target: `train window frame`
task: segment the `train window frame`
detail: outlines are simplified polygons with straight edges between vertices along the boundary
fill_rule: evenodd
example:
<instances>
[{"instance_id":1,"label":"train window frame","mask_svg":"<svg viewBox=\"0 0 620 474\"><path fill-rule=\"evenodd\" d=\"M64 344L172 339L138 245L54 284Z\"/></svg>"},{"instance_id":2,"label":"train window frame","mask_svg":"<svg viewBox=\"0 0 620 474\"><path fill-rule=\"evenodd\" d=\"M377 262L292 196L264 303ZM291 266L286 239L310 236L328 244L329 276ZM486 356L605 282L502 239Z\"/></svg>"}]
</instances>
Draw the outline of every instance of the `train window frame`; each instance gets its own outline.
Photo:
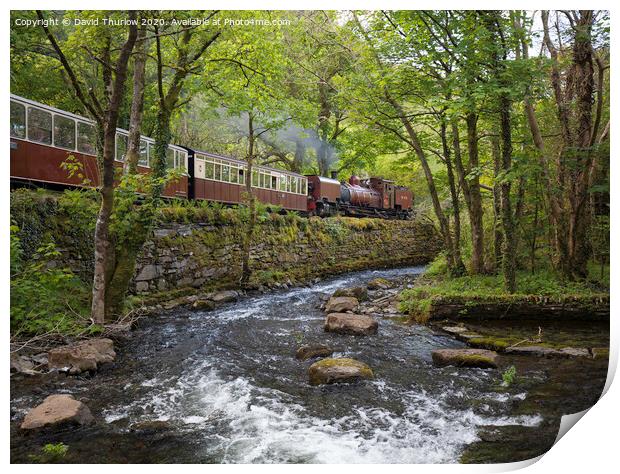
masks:
<instances>
[{"instance_id":1,"label":"train window frame","mask_svg":"<svg viewBox=\"0 0 620 474\"><path fill-rule=\"evenodd\" d=\"M214 180L219 181L221 181L221 174L222 176L221 170L222 164L218 161L219 162L214 161Z\"/></svg>"},{"instance_id":2,"label":"train window frame","mask_svg":"<svg viewBox=\"0 0 620 474\"><path fill-rule=\"evenodd\" d=\"M50 112L40 108L32 106L27 106L27 139L35 143L52 146L53 140L53 114ZM49 117L49 141L37 139L32 137L31 134L34 132L31 129L33 122L31 115L33 112L37 113L44 114ZM46 130L39 127L39 129L44 131Z\"/></svg>"},{"instance_id":3,"label":"train window frame","mask_svg":"<svg viewBox=\"0 0 620 474\"><path fill-rule=\"evenodd\" d=\"M286 175L281 175L280 177L278 190L281 192L286 192Z\"/></svg>"},{"instance_id":4,"label":"train window frame","mask_svg":"<svg viewBox=\"0 0 620 474\"><path fill-rule=\"evenodd\" d=\"M231 166L230 169L230 174L229 179L230 177L230 183L234 184L238 184L239 174L239 168L236 166Z\"/></svg>"},{"instance_id":5,"label":"train window frame","mask_svg":"<svg viewBox=\"0 0 620 474\"><path fill-rule=\"evenodd\" d=\"M141 137L139 147L139 151L138 166L147 167L149 167L149 151L150 147L148 141L142 138ZM144 154L145 158L145 160L143 160L143 159L143 148L145 152Z\"/></svg>"},{"instance_id":6,"label":"train window frame","mask_svg":"<svg viewBox=\"0 0 620 474\"><path fill-rule=\"evenodd\" d=\"M230 182L230 175L231 169L230 165L223 163L221 168L222 172L221 178L222 182L226 182L226 183Z\"/></svg>"},{"instance_id":7,"label":"train window frame","mask_svg":"<svg viewBox=\"0 0 620 474\"><path fill-rule=\"evenodd\" d=\"M117 131L115 135L115 161L121 162L125 162L128 146L128 135L125 134L121 132ZM125 146L124 150L124 154L119 159L119 136L124 138L124 144Z\"/></svg>"},{"instance_id":8,"label":"train window frame","mask_svg":"<svg viewBox=\"0 0 620 474\"><path fill-rule=\"evenodd\" d=\"M259 171L255 169L252 170L252 175L251 186L254 187L258 188L259 186Z\"/></svg>"},{"instance_id":9,"label":"train window frame","mask_svg":"<svg viewBox=\"0 0 620 474\"><path fill-rule=\"evenodd\" d=\"M167 170L170 169L174 169L175 165L175 151L172 147L168 146L166 150L165 159L165 167Z\"/></svg>"},{"instance_id":10,"label":"train window frame","mask_svg":"<svg viewBox=\"0 0 620 474\"><path fill-rule=\"evenodd\" d=\"M238 184L241 185L245 185L245 181L246 169L245 167L240 167L238 170Z\"/></svg>"},{"instance_id":11,"label":"train window frame","mask_svg":"<svg viewBox=\"0 0 620 474\"><path fill-rule=\"evenodd\" d=\"M214 180L215 172L215 164L213 161L209 160L205 160L205 179ZM208 173L208 170L210 170L210 173Z\"/></svg>"},{"instance_id":12,"label":"train window frame","mask_svg":"<svg viewBox=\"0 0 620 474\"><path fill-rule=\"evenodd\" d=\"M78 120L76 123L76 148L77 152L93 156L96 156L96 143L90 143L90 137L88 137L88 134L80 133L80 126L89 127L92 131L92 139L96 142L96 128L93 124L83 121ZM83 147L84 143L88 144L92 148L88 149ZM83 137L86 137L86 142L82 141Z\"/></svg>"},{"instance_id":13,"label":"train window frame","mask_svg":"<svg viewBox=\"0 0 620 474\"><path fill-rule=\"evenodd\" d=\"M18 139L26 139L27 135L27 111L25 105L17 101L11 100L10 103L10 137ZM16 122L14 119L17 117L14 113L14 106L21 107L23 114L23 125L17 124L18 127L23 126L22 131L23 135L16 134L15 131L19 129L15 127Z\"/></svg>"},{"instance_id":14,"label":"train window frame","mask_svg":"<svg viewBox=\"0 0 620 474\"><path fill-rule=\"evenodd\" d=\"M59 114L53 114L53 146L59 148L71 151L75 151L77 139L76 138L77 133L76 128L77 127L75 119ZM63 136L63 131L58 129L62 126L62 121L67 121L65 125L72 125L64 131L69 132L69 129L72 129L72 136L67 136L68 138L72 138L72 144L69 143L71 140L65 143L59 143L61 138L67 138ZM60 122L60 125L57 123Z\"/></svg>"}]
</instances>

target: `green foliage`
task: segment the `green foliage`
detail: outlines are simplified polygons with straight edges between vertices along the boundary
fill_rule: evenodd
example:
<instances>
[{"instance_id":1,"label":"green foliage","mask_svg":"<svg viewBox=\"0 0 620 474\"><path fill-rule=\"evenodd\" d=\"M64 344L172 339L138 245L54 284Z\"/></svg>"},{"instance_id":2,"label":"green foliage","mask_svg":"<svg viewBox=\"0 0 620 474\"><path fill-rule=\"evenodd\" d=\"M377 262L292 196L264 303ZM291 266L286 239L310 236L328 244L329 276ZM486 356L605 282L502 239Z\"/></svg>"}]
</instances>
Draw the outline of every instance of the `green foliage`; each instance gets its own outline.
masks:
<instances>
[{"instance_id":1,"label":"green foliage","mask_svg":"<svg viewBox=\"0 0 620 474\"><path fill-rule=\"evenodd\" d=\"M560 278L555 272L548 270L542 270L535 273L521 272L517 274L517 284L518 292L513 294L506 293L502 275L482 275L455 277L448 277L444 271L422 276L414 287L403 291L400 295L400 308L403 313L409 314L421 323L427 322L434 299L455 299L473 304L480 301L517 301L524 298L529 300L542 299L557 301L562 301L566 298L578 297L596 297L601 295L600 289L597 285L582 281L567 281ZM435 271L441 266L436 260L432 265Z\"/></svg>"},{"instance_id":2,"label":"green foliage","mask_svg":"<svg viewBox=\"0 0 620 474\"><path fill-rule=\"evenodd\" d=\"M12 335L16 337L32 336L47 333L76 334L83 331L87 321L89 296L88 288L68 269L55 267L55 259L60 255L53 242L46 243L38 248L31 260L23 260L19 236L19 228L13 224L11 228L11 268L10 323Z\"/></svg>"},{"instance_id":3,"label":"green foliage","mask_svg":"<svg viewBox=\"0 0 620 474\"><path fill-rule=\"evenodd\" d=\"M65 457L70 447L61 442L52 444L50 443L44 445L41 449L41 454L35 454L29 456L34 462L41 463L53 463L62 461Z\"/></svg>"},{"instance_id":4,"label":"green foliage","mask_svg":"<svg viewBox=\"0 0 620 474\"><path fill-rule=\"evenodd\" d=\"M509 368L505 370L502 374L503 385L505 386L509 386L513 384L516 379L516 369L514 366L510 366Z\"/></svg>"}]
</instances>

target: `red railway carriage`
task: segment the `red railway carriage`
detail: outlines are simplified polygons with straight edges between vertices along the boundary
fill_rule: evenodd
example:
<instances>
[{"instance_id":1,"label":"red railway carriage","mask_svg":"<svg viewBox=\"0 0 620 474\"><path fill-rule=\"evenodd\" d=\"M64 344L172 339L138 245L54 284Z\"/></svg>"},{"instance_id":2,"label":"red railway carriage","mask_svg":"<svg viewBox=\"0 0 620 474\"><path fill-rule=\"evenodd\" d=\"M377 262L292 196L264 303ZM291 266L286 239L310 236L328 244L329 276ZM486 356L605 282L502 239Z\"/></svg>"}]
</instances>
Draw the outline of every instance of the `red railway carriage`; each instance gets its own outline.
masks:
<instances>
[{"instance_id":1,"label":"red railway carriage","mask_svg":"<svg viewBox=\"0 0 620 474\"><path fill-rule=\"evenodd\" d=\"M187 149L189 154L189 199L216 201L229 204L237 204L243 202L243 195L246 186L247 168L247 163L241 160L202 151ZM254 165L252 171L252 181L251 185L258 200L264 203L282 207L287 210L306 211L307 203L307 181L305 177L298 174L264 166Z\"/></svg>"},{"instance_id":2,"label":"red railway carriage","mask_svg":"<svg viewBox=\"0 0 620 474\"><path fill-rule=\"evenodd\" d=\"M10 101L10 135L11 141L10 164L10 175L12 180L16 181L68 186L98 186L100 182L99 169L96 156L95 139L95 126L91 120L11 94ZM149 164L154 152L154 140L147 137L141 137L141 150L138 170L142 173L150 172ZM181 169L187 169L187 150L170 144L167 158L168 166ZM115 148L115 166L122 168L127 146L128 131L117 128ZM169 184L164 191L164 196L169 197L188 198L188 177L184 174L180 180ZM81 176L76 173L70 177L68 170L61 165L72 155L82 165Z\"/></svg>"}]
</instances>

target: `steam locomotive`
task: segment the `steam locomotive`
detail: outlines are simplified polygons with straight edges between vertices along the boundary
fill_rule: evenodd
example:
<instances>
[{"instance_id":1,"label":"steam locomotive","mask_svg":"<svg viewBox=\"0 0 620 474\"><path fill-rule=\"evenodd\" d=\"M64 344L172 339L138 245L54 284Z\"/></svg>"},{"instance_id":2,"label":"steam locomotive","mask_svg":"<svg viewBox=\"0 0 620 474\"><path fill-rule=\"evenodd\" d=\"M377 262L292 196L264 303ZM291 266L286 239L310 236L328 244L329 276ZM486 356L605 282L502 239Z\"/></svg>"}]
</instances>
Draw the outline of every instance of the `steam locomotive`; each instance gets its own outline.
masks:
<instances>
[{"instance_id":1,"label":"steam locomotive","mask_svg":"<svg viewBox=\"0 0 620 474\"><path fill-rule=\"evenodd\" d=\"M248 176L247 162L182 146L171 144L167 151L167 167L182 170L182 178L166 186L163 195L169 198L215 201L227 204L242 203L246 180L250 179L255 196L262 202L305 214L325 217L339 214L394 219L407 219L411 214L414 195L406 188L397 186L391 181L375 178L363 180L353 176L346 182L340 183L334 176L327 178L315 175L306 176L262 165L252 166L252 176ZM12 183L42 185L61 187L98 186L100 181L96 155L94 123L89 119L18 96L10 95L10 174ZM141 136L138 169L139 173L149 173L151 160L154 156L154 139ZM115 152L115 167L123 168L128 140L128 131L119 128L116 133ZM69 175L62 165L70 154L81 166L81 174Z\"/></svg>"},{"instance_id":2,"label":"steam locomotive","mask_svg":"<svg viewBox=\"0 0 620 474\"><path fill-rule=\"evenodd\" d=\"M362 180L356 176L351 176L348 182L339 182L333 174L331 178L313 175L308 177L308 214L324 217L340 214L363 217L376 217L390 219L407 219L411 216L413 201L413 194L408 188L395 185L393 181L372 177L368 179Z\"/></svg>"}]
</instances>

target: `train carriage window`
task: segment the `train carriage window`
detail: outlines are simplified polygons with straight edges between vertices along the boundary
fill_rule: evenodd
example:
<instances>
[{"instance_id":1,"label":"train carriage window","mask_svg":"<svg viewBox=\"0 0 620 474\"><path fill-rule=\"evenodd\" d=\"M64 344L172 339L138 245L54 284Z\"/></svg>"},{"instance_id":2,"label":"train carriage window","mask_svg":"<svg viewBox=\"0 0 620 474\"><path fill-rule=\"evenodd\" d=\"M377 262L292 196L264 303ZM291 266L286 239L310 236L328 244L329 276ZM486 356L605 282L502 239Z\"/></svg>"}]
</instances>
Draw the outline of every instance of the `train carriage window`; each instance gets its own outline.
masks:
<instances>
[{"instance_id":1,"label":"train carriage window","mask_svg":"<svg viewBox=\"0 0 620 474\"><path fill-rule=\"evenodd\" d=\"M271 189L277 190L277 177L275 176L271 176Z\"/></svg>"},{"instance_id":2,"label":"train carriage window","mask_svg":"<svg viewBox=\"0 0 620 474\"><path fill-rule=\"evenodd\" d=\"M209 161L208 160L205 164L205 178L209 179L213 179L214 177L214 163Z\"/></svg>"},{"instance_id":3,"label":"train carriage window","mask_svg":"<svg viewBox=\"0 0 620 474\"><path fill-rule=\"evenodd\" d=\"M96 131L95 126L87 123L78 121L77 126L77 150L83 153L92 155L96 155Z\"/></svg>"},{"instance_id":4,"label":"train carriage window","mask_svg":"<svg viewBox=\"0 0 620 474\"><path fill-rule=\"evenodd\" d=\"M286 184L287 188L287 192L291 192L291 176L287 176L287 182Z\"/></svg>"},{"instance_id":5,"label":"train carriage window","mask_svg":"<svg viewBox=\"0 0 620 474\"><path fill-rule=\"evenodd\" d=\"M257 187L259 186L259 174L257 170L252 170L252 186Z\"/></svg>"},{"instance_id":6,"label":"train carriage window","mask_svg":"<svg viewBox=\"0 0 620 474\"><path fill-rule=\"evenodd\" d=\"M230 167L227 165L222 165L222 181L227 182L231 181L230 180Z\"/></svg>"},{"instance_id":7,"label":"train carriage window","mask_svg":"<svg viewBox=\"0 0 620 474\"><path fill-rule=\"evenodd\" d=\"M245 184L245 169L239 169L239 181L238 179L239 184Z\"/></svg>"},{"instance_id":8,"label":"train carriage window","mask_svg":"<svg viewBox=\"0 0 620 474\"><path fill-rule=\"evenodd\" d=\"M35 142L52 145L52 117L51 113L38 109L32 107L28 107L28 138Z\"/></svg>"},{"instance_id":9,"label":"train carriage window","mask_svg":"<svg viewBox=\"0 0 620 474\"><path fill-rule=\"evenodd\" d=\"M166 151L166 169L173 169L175 164L175 153L173 149L169 147L168 147Z\"/></svg>"},{"instance_id":10,"label":"train carriage window","mask_svg":"<svg viewBox=\"0 0 620 474\"><path fill-rule=\"evenodd\" d=\"M116 135L116 154L115 159L118 161L124 161L126 156L127 148L127 144L128 136L118 133Z\"/></svg>"},{"instance_id":11,"label":"train carriage window","mask_svg":"<svg viewBox=\"0 0 620 474\"><path fill-rule=\"evenodd\" d=\"M186 170L187 166L186 167L187 159L187 153L184 151L178 151L178 167L181 169Z\"/></svg>"},{"instance_id":12,"label":"train carriage window","mask_svg":"<svg viewBox=\"0 0 620 474\"><path fill-rule=\"evenodd\" d=\"M237 184L238 182L239 173L239 169L235 167L231 167L230 180L231 183L233 183Z\"/></svg>"},{"instance_id":13,"label":"train carriage window","mask_svg":"<svg viewBox=\"0 0 620 474\"><path fill-rule=\"evenodd\" d=\"M138 165L148 167L149 165L148 155L148 151L149 147L147 142L144 140L140 140L140 151Z\"/></svg>"},{"instance_id":14,"label":"train carriage window","mask_svg":"<svg viewBox=\"0 0 620 474\"><path fill-rule=\"evenodd\" d=\"M214 179L220 181L221 179L221 164L217 163L215 163L214 166Z\"/></svg>"},{"instance_id":15,"label":"train carriage window","mask_svg":"<svg viewBox=\"0 0 620 474\"><path fill-rule=\"evenodd\" d=\"M59 115L54 115L54 145L57 147L73 150L75 149L76 135L76 127L75 122L73 119Z\"/></svg>"},{"instance_id":16,"label":"train carriage window","mask_svg":"<svg viewBox=\"0 0 620 474\"><path fill-rule=\"evenodd\" d=\"M17 102L11 101L10 104L10 136L17 138L26 138L26 113L25 106Z\"/></svg>"}]
</instances>

